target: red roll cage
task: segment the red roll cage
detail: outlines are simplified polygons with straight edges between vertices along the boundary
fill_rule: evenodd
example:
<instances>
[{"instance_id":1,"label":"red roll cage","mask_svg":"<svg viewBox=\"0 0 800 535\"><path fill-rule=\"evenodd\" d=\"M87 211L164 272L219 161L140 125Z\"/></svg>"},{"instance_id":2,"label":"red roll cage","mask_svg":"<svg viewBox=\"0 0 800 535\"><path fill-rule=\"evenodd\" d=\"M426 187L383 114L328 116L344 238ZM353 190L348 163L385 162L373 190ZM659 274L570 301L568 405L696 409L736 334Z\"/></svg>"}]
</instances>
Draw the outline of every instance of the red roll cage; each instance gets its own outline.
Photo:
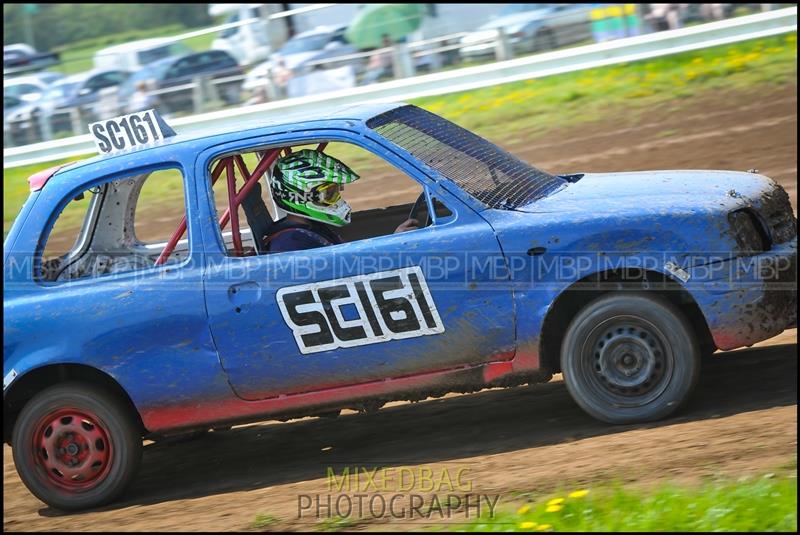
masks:
<instances>
[{"instance_id":1,"label":"red roll cage","mask_svg":"<svg viewBox=\"0 0 800 535\"><path fill-rule=\"evenodd\" d=\"M220 232L224 229L228 222L231 221L233 243L234 247L233 256L242 256L243 250L238 215L238 209L258 181L270 168L282 151L287 155L291 153L291 147L280 147L258 152L259 161L252 173L249 172L242 156L238 154L222 158L218 161L211 174L211 187L215 184L225 170L226 174L228 201L228 206L219 220ZM187 227L186 213L167 243L154 265L161 265L165 263L186 231ZM244 179L244 183L237 193L236 185L235 166ZM327 142L319 144L316 150L321 152L327 146Z\"/></svg>"}]
</instances>

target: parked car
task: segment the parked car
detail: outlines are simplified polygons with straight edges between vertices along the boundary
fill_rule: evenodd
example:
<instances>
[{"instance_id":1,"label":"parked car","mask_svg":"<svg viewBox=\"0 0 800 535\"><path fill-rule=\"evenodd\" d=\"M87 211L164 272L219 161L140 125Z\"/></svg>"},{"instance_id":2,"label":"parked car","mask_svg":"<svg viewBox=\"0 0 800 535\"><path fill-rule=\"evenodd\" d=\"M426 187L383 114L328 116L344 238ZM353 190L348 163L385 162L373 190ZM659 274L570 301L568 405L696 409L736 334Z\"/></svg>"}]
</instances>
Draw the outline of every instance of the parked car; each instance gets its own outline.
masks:
<instances>
[{"instance_id":1,"label":"parked car","mask_svg":"<svg viewBox=\"0 0 800 535\"><path fill-rule=\"evenodd\" d=\"M560 371L575 402L594 417L611 424L645 422L670 416L686 402L699 379L701 357L714 351L749 346L797 325L797 224L787 192L771 179L751 171L663 171L552 174L525 163L490 142L430 112L404 104L373 104L252 123L165 137L152 117L122 118L95 133L102 152L114 144L118 152L44 170L29 178L31 193L4 241L4 440L11 445L19 477L35 496L54 508L72 510L93 507L118 497L135 476L144 439L253 421L334 414L345 408L376 410L386 402L546 381ZM422 191L415 203L354 212L342 244L273 254L244 240L274 235L262 191L270 192L275 158L312 144L320 152L330 142L370 152ZM166 170L182 189L174 227L162 228L163 243L138 239L139 191ZM72 203L83 203L84 225L52 248L51 231ZM420 229L391 233L405 216L420 221ZM223 198L216 199L211 186L218 180ZM354 169L368 182L371 169Z\"/></svg>"},{"instance_id":2,"label":"parked car","mask_svg":"<svg viewBox=\"0 0 800 535\"><path fill-rule=\"evenodd\" d=\"M16 44L6 45L3 47L4 59L4 74L8 74L12 72L20 72L32 69L39 69L51 66L59 62L59 53L38 53L32 46L22 43Z\"/></svg>"},{"instance_id":3,"label":"parked car","mask_svg":"<svg viewBox=\"0 0 800 535\"><path fill-rule=\"evenodd\" d=\"M3 128L4 136L4 146L13 144L13 140L11 136L11 129L10 124L7 120L8 116L13 113L22 106L26 105L20 98L8 95L4 95L4 106L3 110L4 116Z\"/></svg>"},{"instance_id":4,"label":"parked car","mask_svg":"<svg viewBox=\"0 0 800 535\"><path fill-rule=\"evenodd\" d=\"M118 95L121 103L129 101L141 82L145 83L149 91L159 91L156 97L160 111L164 113L170 113L193 110L193 88L178 88L193 83L199 77L217 80L234 77L241 77L215 84L218 95L227 105L239 103L244 75L243 70L231 55L221 50L210 50L156 61L135 73L120 87ZM175 87L174 91L159 92Z\"/></svg>"},{"instance_id":5,"label":"parked car","mask_svg":"<svg viewBox=\"0 0 800 535\"><path fill-rule=\"evenodd\" d=\"M337 67L349 66L353 68L353 74L357 76L365 71L367 60L363 57L316 65L314 62L358 53L357 48L348 43L345 37L346 25L319 26L311 30L298 34L289 40L266 61L256 66L248 72L243 85L244 91L255 92L274 81L279 87L278 94L286 94L290 78L304 76L316 69L326 69Z\"/></svg>"},{"instance_id":6,"label":"parked car","mask_svg":"<svg viewBox=\"0 0 800 535\"><path fill-rule=\"evenodd\" d=\"M4 96L10 96L19 98L27 103L35 102L41 98L46 91L48 87L56 81L64 78L64 74L49 72L40 73L10 78L4 78L3 82Z\"/></svg>"},{"instance_id":7,"label":"parked car","mask_svg":"<svg viewBox=\"0 0 800 535\"><path fill-rule=\"evenodd\" d=\"M355 53L358 50L345 39L346 25L337 26L321 26L299 34L290 39L279 49L273 54L272 60L282 59L285 63L286 67L295 72L299 72L306 67L309 62Z\"/></svg>"},{"instance_id":8,"label":"parked car","mask_svg":"<svg viewBox=\"0 0 800 535\"><path fill-rule=\"evenodd\" d=\"M32 126L30 121L20 122L13 120L19 110L24 109L32 105L18 97L6 94L4 97L4 119L3 123L4 141L4 146L11 146L19 144L24 144L31 141L32 133L24 131Z\"/></svg>"},{"instance_id":9,"label":"parked car","mask_svg":"<svg viewBox=\"0 0 800 535\"><path fill-rule=\"evenodd\" d=\"M39 103L53 83L64 78L63 74L51 72L42 72L34 74L4 79L4 133L12 144L22 144L39 141L40 137L38 126L31 123L29 111Z\"/></svg>"},{"instance_id":10,"label":"parked car","mask_svg":"<svg viewBox=\"0 0 800 535\"><path fill-rule=\"evenodd\" d=\"M18 97L9 95L4 95L4 106L3 110L4 114L4 119L11 113L20 106L25 105L24 101Z\"/></svg>"},{"instance_id":11,"label":"parked car","mask_svg":"<svg viewBox=\"0 0 800 535\"><path fill-rule=\"evenodd\" d=\"M151 38L112 46L97 51L94 55L94 68L110 70L116 69L134 72L156 61L193 52L190 48L182 42L173 40L169 38Z\"/></svg>"},{"instance_id":12,"label":"parked car","mask_svg":"<svg viewBox=\"0 0 800 535\"><path fill-rule=\"evenodd\" d=\"M251 96L257 94L267 95L267 88L268 84L272 83L272 61L267 61L258 65L247 71L242 87L243 92L245 92L247 96ZM261 97L260 101L264 101L269 100L265 97Z\"/></svg>"},{"instance_id":13,"label":"parked car","mask_svg":"<svg viewBox=\"0 0 800 535\"><path fill-rule=\"evenodd\" d=\"M497 17L462 38L460 53L463 59L467 59L494 54L496 46L494 41L485 41L497 36L498 28L502 28L514 50L519 53L554 49L561 46L578 42L592 38L590 16L592 4L508 4Z\"/></svg>"},{"instance_id":14,"label":"parked car","mask_svg":"<svg viewBox=\"0 0 800 535\"><path fill-rule=\"evenodd\" d=\"M97 69L65 77L55 82L47 89L41 99L30 107L43 109L50 113L59 108L85 107L86 109L98 101L100 89L118 86L130 76L129 72L118 70L106 70Z\"/></svg>"},{"instance_id":15,"label":"parked car","mask_svg":"<svg viewBox=\"0 0 800 535\"><path fill-rule=\"evenodd\" d=\"M320 26L308 31L298 34L290 39L271 56L270 60L273 66L279 62L295 75L305 74L313 68L310 64L315 61L353 54L358 50L347 41L344 35L346 28L345 24L335 26ZM363 63L363 60L352 60L346 64L354 65Z\"/></svg>"},{"instance_id":16,"label":"parked car","mask_svg":"<svg viewBox=\"0 0 800 535\"><path fill-rule=\"evenodd\" d=\"M129 77L130 73L118 70L94 70L69 76L59 80L50 86L39 100L18 108L6 117L10 125L10 134L16 138L23 139L31 137L25 131L31 128L39 129L38 119L34 122L34 116L41 113L50 124L51 133L72 132L73 126L70 109L78 108L84 123L92 122L97 119L94 108L99 99L101 89L117 86Z\"/></svg>"}]
</instances>

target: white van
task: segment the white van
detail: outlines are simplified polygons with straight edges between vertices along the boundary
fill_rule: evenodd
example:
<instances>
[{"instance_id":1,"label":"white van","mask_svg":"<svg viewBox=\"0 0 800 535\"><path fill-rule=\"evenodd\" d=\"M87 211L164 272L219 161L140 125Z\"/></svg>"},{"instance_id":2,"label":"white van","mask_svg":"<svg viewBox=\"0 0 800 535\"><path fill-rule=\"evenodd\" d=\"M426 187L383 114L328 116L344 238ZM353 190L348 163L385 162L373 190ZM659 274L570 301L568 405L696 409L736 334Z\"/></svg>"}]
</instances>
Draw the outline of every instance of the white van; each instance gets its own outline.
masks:
<instances>
[{"instance_id":1,"label":"white van","mask_svg":"<svg viewBox=\"0 0 800 535\"><path fill-rule=\"evenodd\" d=\"M283 24L269 24L269 14L272 9L265 4L209 4L208 12L211 16L228 15L223 24L228 24L251 19L258 19L251 23L222 30L212 44L212 49L225 51L234 57L240 65L250 65L261 62L268 58L273 45L282 43L286 36L286 32ZM275 43L271 43L271 36Z\"/></svg>"},{"instance_id":2,"label":"white van","mask_svg":"<svg viewBox=\"0 0 800 535\"><path fill-rule=\"evenodd\" d=\"M183 43L172 38L151 38L112 46L97 51L94 56L94 66L99 69L112 69L135 72L145 65L164 58L194 52Z\"/></svg>"}]
</instances>

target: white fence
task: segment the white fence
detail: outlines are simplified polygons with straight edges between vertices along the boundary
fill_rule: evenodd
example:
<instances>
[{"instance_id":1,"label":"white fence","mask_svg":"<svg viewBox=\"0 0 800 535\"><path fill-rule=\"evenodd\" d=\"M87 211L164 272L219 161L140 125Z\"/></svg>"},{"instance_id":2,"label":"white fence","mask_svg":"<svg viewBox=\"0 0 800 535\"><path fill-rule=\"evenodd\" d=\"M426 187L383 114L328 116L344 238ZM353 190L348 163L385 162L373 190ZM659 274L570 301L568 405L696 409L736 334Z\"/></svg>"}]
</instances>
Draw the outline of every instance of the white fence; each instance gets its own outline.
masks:
<instances>
[{"instance_id":1,"label":"white fence","mask_svg":"<svg viewBox=\"0 0 800 535\"><path fill-rule=\"evenodd\" d=\"M335 107L366 102L397 101L474 89L527 79L662 56L789 32L797 29L797 7L783 9L685 28L633 37L445 72L424 75L322 94L278 101L175 119L170 123L180 132L188 133L208 129L234 129L245 120L278 118L294 111L326 113ZM4 149L4 169L92 153L95 145L88 134L69 138Z\"/></svg>"}]
</instances>

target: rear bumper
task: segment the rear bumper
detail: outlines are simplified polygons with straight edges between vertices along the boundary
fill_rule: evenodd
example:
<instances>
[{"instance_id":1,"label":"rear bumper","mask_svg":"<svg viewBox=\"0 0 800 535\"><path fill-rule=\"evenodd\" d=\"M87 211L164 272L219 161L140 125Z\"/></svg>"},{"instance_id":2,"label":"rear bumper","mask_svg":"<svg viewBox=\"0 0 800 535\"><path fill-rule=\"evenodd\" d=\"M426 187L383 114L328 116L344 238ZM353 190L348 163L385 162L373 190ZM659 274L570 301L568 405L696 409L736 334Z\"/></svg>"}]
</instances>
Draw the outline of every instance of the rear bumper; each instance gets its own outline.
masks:
<instances>
[{"instance_id":1,"label":"rear bumper","mask_svg":"<svg viewBox=\"0 0 800 535\"><path fill-rule=\"evenodd\" d=\"M749 345L773 337L786 329L797 327L797 243L795 239L761 255L740 258L711 265L699 266L689 270L691 277L687 286L704 314L715 343L719 349L726 350Z\"/></svg>"}]
</instances>

